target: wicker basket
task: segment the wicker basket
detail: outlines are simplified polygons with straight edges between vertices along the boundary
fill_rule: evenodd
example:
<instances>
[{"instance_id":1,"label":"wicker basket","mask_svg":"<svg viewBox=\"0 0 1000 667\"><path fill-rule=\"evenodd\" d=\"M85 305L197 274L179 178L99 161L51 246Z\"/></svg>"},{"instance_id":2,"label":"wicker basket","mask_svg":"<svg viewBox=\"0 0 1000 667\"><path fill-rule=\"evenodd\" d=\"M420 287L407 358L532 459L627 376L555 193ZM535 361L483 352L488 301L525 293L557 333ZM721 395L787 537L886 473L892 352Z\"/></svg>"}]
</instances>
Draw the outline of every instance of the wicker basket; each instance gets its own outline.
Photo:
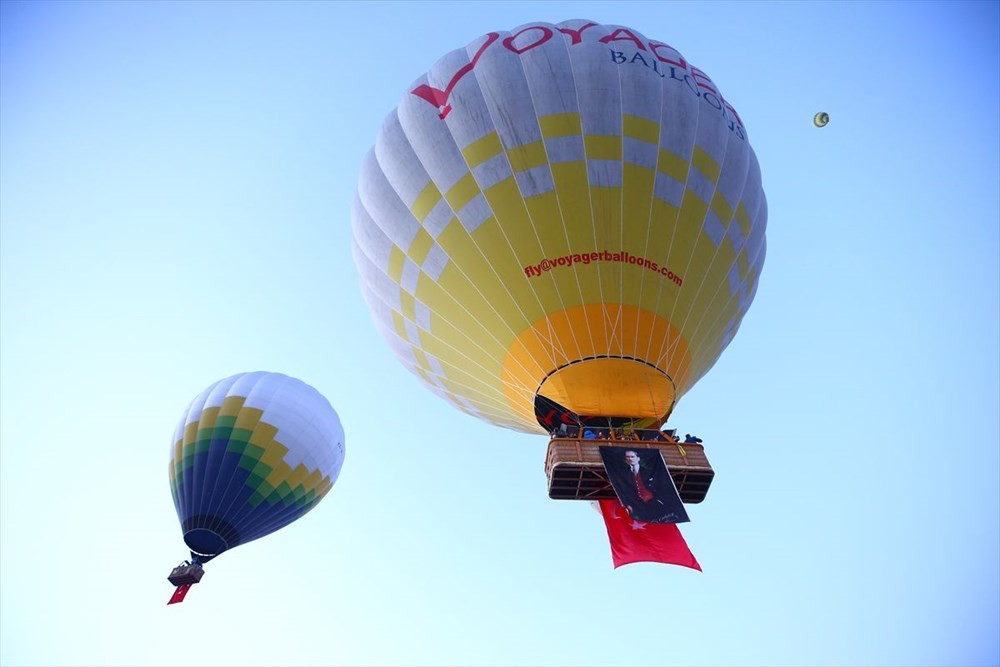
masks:
<instances>
[{"instance_id":1,"label":"wicker basket","mask_svg":"<svg viewBox=\"0 0 1000 667\"><path fill-rule=\"evenodd\" d=\"M603 446L611 446L660 450L682 499L683 503L700 503L705 497L715 474L707 459L702 445L693 443L648 442L649 441L553 438L548 447L545 465L545 471L548 481L550 498L588 500L609 499L617 497L607 476L599 448Z\"/></svg>"},{"instance_id":2,"label":"wicker basket","mask_svg":"<svg viewBox=\"0 0 1000 667\"><path fill-rule=\"evenodd\" d=\"M195 564L183 564L174 568L168 578L171 584L177 586L198 583L204 575L204 571L201 565Z\"/></svg>"}]
</instances>

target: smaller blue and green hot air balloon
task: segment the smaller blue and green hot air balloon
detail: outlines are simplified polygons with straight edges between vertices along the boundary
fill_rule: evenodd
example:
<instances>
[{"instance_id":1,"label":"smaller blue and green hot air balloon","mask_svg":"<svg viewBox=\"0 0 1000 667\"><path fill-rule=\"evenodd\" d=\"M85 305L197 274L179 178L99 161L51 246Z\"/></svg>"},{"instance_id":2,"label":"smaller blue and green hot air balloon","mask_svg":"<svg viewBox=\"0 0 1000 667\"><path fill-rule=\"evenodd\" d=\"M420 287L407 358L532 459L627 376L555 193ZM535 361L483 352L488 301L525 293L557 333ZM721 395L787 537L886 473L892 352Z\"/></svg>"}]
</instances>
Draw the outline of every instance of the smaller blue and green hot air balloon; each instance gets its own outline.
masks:
<instances>
[{"instance_id":1,"label":"smaller blue and green hot air balloon","mask_svg":"<svg viewBox=\"0 0 1000 667\"><path fill-rule=\"evenodd\" d=\"M184 538L192 557L173 570L169 579L178 588L170 603L181 602L189 587L203 576L202 564L230 549L269 534L291 523L316 506L334 484L342 467L345 453L345 437L338 415L325 397L306 383L280 373L256 372L237 374L212 384L191 402L173 434L169 472L170 487Z\"/></svg>"}]
</instances>

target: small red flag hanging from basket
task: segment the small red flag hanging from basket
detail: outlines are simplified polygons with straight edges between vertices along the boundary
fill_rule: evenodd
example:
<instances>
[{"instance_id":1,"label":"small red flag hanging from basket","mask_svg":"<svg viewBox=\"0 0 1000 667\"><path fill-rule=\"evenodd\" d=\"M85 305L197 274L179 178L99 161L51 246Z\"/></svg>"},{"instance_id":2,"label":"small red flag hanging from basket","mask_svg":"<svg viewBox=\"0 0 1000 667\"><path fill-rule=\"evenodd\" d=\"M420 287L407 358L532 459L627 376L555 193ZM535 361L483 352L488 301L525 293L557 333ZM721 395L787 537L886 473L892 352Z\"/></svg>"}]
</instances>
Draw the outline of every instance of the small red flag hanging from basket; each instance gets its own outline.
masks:
<instances>
[{"instance_id":1,"label":"small red flag hanging from basket","mask_svg":"<svg viewBox=\"0 0 1000 667\"><path fill-rule=\"evenodd\" d=\"M193 584L188 583L177 586L177 587L167 604L169 605L179 603L183 601L188 591Z\"/></svg>"},{"instance_id":2,"label":"small red flag hanging from basket","mask_svg":"<svg viewBox=\"0 0 1000 667\"><path fill-rule=\"evenodd\" d=\"M701 571L701 567L687 545L678 527L674 524L646 523L632 519L619 501L615 499L601 499L600 504L601 512L606 524L615 568L635 562L656 562L679 565Z\"/></svg>"}]
</instances>

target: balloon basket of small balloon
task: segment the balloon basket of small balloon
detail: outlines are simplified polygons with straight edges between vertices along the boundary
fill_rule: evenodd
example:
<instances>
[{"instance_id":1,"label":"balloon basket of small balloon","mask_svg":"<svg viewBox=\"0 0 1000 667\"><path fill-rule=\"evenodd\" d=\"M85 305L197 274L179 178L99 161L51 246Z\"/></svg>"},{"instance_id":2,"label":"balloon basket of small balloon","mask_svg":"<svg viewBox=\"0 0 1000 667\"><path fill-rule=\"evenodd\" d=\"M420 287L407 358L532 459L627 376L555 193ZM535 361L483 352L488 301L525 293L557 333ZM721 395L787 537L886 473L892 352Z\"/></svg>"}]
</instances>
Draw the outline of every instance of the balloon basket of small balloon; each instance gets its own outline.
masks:
<instances>
[{"instance_id":1,"label":"balloon basket of small balloon","mask_svg":"<svg viewBox=\"0 0 1000 667\"><path fill-rule=\"evenodd\" d=\"M616 495L609 480L600 452L600 446L612 446L660 450L683 503L699 503L705 498L714 476L714 471L708 461L702 445L694 443L661 443L626 440L552 438L546 453L545 471L548 482L548 496L553 499L587 500L614 499Z\"/></svg>"},{"instance_id":2,"label":"balloon basket of small balloon","mask_svg":"<svg viewBox=\"0 0 1000 667\"><path fill-rule=\"evenodd\" d=\"M173 568L168 578L169 582L176 586L199 583L204 575L204 568L199 564L192 564L186 563Z\"/></svg>"}]
</instances>

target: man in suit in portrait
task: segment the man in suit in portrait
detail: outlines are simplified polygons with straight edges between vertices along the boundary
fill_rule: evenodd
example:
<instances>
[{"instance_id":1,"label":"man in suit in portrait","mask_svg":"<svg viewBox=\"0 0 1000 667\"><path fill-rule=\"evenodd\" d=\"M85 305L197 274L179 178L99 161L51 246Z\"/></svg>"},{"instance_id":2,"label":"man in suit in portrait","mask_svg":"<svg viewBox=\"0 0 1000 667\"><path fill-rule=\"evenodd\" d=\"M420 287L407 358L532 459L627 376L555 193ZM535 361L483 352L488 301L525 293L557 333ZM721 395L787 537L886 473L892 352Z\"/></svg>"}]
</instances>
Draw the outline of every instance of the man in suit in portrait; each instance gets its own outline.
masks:
<instances>
[{"instance_id":1,"label":"man in suit in portrait","mask_svg":"<svg viewBox=\"0 0 1000 667\"><path fill-rule=\"evenodd\" d=\"M674 484L658 450L643 450L649 456L641 457L637 449L625 448L623 458L624 468L619 464L611 478L612 484L619 498L633 519L644 522L661 523L676 523L685 522L689 520Z\"/></svg>"}]
</instances>

